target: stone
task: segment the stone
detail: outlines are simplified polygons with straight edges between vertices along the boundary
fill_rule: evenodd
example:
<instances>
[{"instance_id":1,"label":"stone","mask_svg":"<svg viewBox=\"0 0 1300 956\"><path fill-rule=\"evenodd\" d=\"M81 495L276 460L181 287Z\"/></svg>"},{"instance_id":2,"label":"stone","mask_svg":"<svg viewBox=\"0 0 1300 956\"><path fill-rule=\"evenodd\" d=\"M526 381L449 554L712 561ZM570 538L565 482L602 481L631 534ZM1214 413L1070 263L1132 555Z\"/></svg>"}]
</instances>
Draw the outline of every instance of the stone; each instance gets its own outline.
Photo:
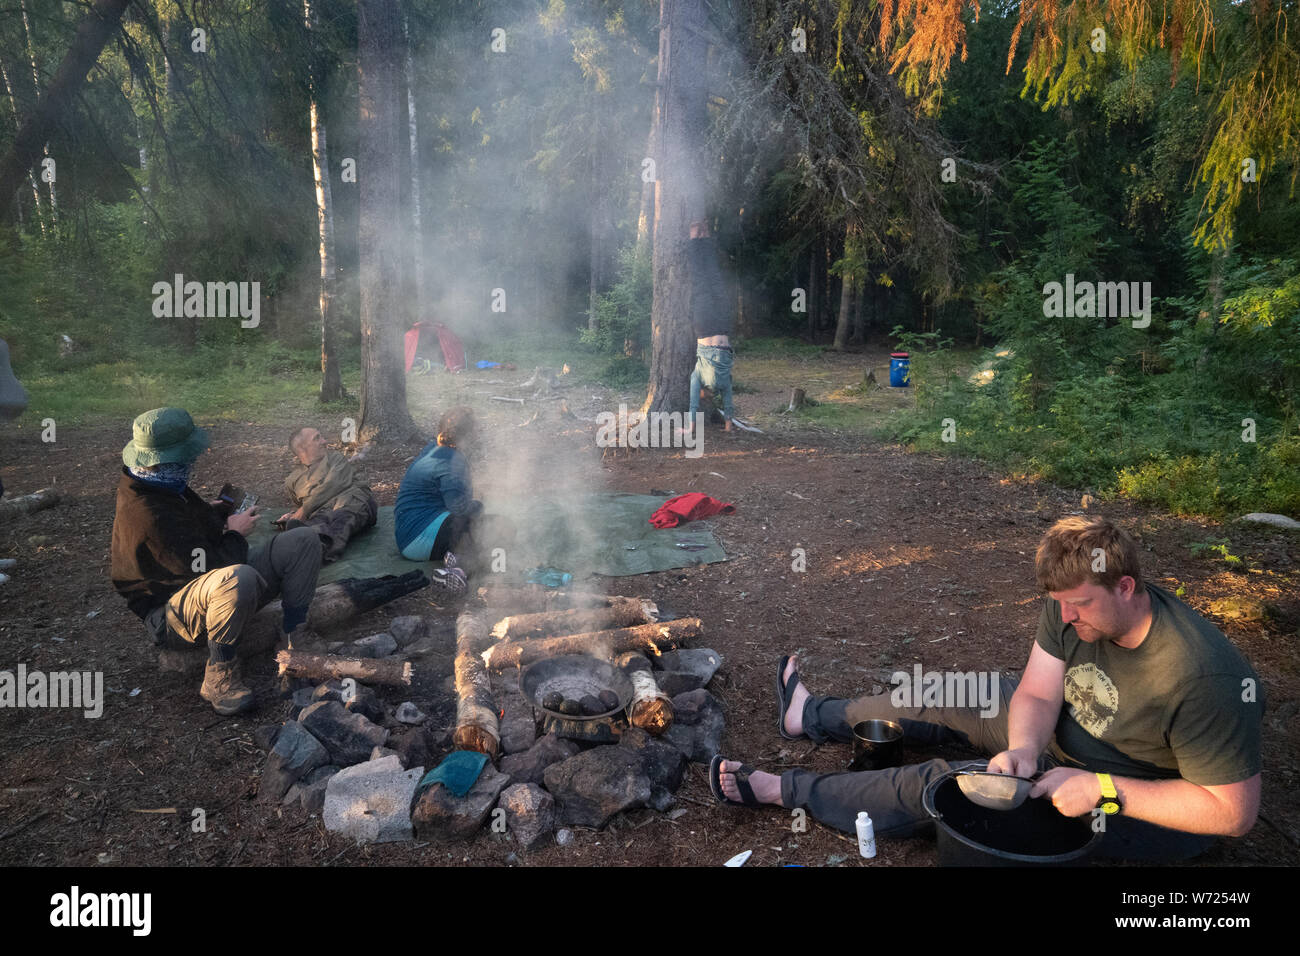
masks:
<instances>
[{"instance_id":1,"label":"stone","mask_svg":"<svg viewBox=\"0 0 1300 956\"><path fill-rule=\"evenodd\" d=\"M472 839L482 827L497 802L501 792L510 782L509 775L497 772L490 763L485 766L478 779L464 797L457 797L439 783L430 787L420 796L410 816L419 840L440 843Z\"/></svg>"},{"instance_id":2,"label":"stone","mask_svg":"<svg viewBox=\"0 0 1300 956\"><path fill-rule=\"evenodd\" d=\"M537 784L512 784L502 792L498 806L505 810L507 829L523 850L532 850L543 844L553 831L555 822L554 798Z\"/></svg>"},{"instance_id":3,"label":"stone","mask_svg":"<svg viewBox=\"0 0 1300 956\"><path fill-rule=\"evenodd\" d=\"M619 697L613 690L606 689L599 692L598 699L602 707L601 713L606 713L617 708L619 703Z\"/></svg>"},{"instance_id":4,"label":"stone","mask_svg":"<svg viewBox=\"0 0 1300 956\"><path fill-rule=\"evenodd\" d=\"M544 772L551 765L567 759L577 754L579 749L576 744L566 739L558 738L553 732L540 738L525 752L508 755L501 758L499 765L502 772L508 774L514 783L542 783Z\"/></svg>"},{"instance_id":5,"label":"stone","mask_svg":"<svg viewBox=\"0 0 1300 956\"><path fill-rule=\"evenodd\" d=\"M271 801L280 801L292 785L312 770L331 763L327 749L299 722L289 722L282 727L270 752L262 774L259 789L259 799Z\"/></svg>"},{"instance_id":6,"label":"stone","mask_svg":"<svg viewBox=\"0 0 1300 956\"><path fill-rule=\"evenodd\" d=\"M344 687L343 702L348 711L358 714L377 724L384 722L386 715L383 703L375 690L368 685L352 680Z\"/></svg>"},{"instance_id":7,"label":"stone","mask_svg":"<svg viewBox=\"0 0 1300 956\"><path fill-rule=\"evenodd\" d=\"M369 760L372 761L378 760L388 756L396 756L401 764L405 767L405 762L401 760L401 755L394 750L387 747L376 746L372 751Z\"/></svg>"},{"instance_id":8,"label":"stone","mask_svg":"<svg viewBox=\"0 0 1300 956\"><path fill-rule=\"evenodd\" d=\"M421 657L429 654L441 652L445 650L444 646L434 638L428 637L419 640L403 648L404 655L408 657Z\"/></svg>"},{"instance_id":9,"label":"stone","mask_svg":"<svg viewBox=\"0 0 1300 956\"><path fill-rule=\"evenodd\" d=\"M562 828L556 831L556 843L561 847L570 845L574 839L574 835L571 829Z\"/></svg>"},{"instance_id":10,"label":"stone","mask_svg":"<svg viewBox=\"0 0 1300 956\"><path fill-rule=\"evenodd\" d=\"M404 771L397 757L393 755L343 769L329 778L326 789L323 814L323 821L327 829L350 837L360 842L380 843L410 841L413 836L410 814L411 803L420 778L425 774L423 766Z\"/></svg>"},{"instance_id":11,"label":"stone","mask_svg":"<svg viewBox=\"0 0 1300 956\"><path fill-rule=\"evenodd\" d=\"M258 749L269 752L274 746L283 726L282 724L275 723L259 725L253 732L253 740Z\"/></svg>"},{"instance_id":12,"label":"stone","mask_svg":"<svg viewBox=\"0 0 1300 956\"><path fill-rule=\"evenodd\" d=\"M542 704L543 708L548 710L557 712L564 701L563 695L557 691L550 691L543 697Z\"/></svg>"},{"instance_id":13,"label":"stone","mask_svg":"<svg viewBox=\"0 0 1300 956\"><path fill-rule=\"evenodd\" d=\"M312 696L313 687L303 687L295 690L290 711L294 716L295 722L303 711L316 702L316 697Z\"/></svg>"},{"instance_id":14,"label":"stone","mask_svg":"<svg viewBox=\"0 0 1300 956\"><path fill-rule=\"evenodd\" d=\"M434 766L433 753L426 731L419 727L401 729L391 733L386 746L399 755L404 766L411 767L419 765Z\"/></svg>"},{"instance_id":15,"label":"stone","mask_svg":"<svg viewBox=\"0 0 1300 956\"><path fill-rule=\"evenodd\" d=\"M705 690L697 689L673 697L674 722L660 739L675 746L692 762L709 763L721 749L725 720L721 704Z\"/></svg>"},{"instance_id":16,"label":"stone","mask_svg":"<svg viewBox=\"0 0 1300 956\"><path fill-rule=\"evenodd\" d=\"M417 615L399 616L390 621L387 633L391 635L399 648L404 648L428 636L429 632L428 622L424 617Z\"/></svg>"},{"instance_id":17,"label":"stone","mask_svg":"<svg viewBox=\"0 0 1300 956\"><path fill-rule=\"evenodd\" d=\"M343 680L338 679L330 679L320 684L310 691L309 702L328 700L343 702L344 688ZM298 692L295 692L295 703L298 699ZM304 709L311 704L303 704Z\"/></svg>"},{"instance_id":18,"label":"stone","mask_svg":"<svg viewBox=\"0 0 1300 956\"><path fill-rule=\"evenodd\" d=\"M1251 597L1237 596L1231 596L1212 601L1209 607L1211 614L1227 621L1259 622L1264 620L1270 616L1270 610L1268 605Z\"/></svg>"},{"instance_id":19,"label":"stone","mask_svg":"<svg viewBox=\"0 0 1300 956\"><path fill-rule=\"evenodd\" d=\"M1300 522L1284 515L1272 513L1250 513L1243 516L1240 520L1266 524L1276 527L1291 530L1300 529Z\"/></svg>"},{"instance_id":20,"label":"stone","mask_svg":"<svg viewBox=\"0 0 1300 956\"><path fill-rule=\"evenodd\" d=\"M605 712L598 697L591 694L582 697L579 702L584 716L597 716Z\"/></svg>"},{"instance_id":21,"label":"stone","mask_svg":"<svg viewBox=\"0 0 1300 956\"><path fill-rule=\"evenodd\" d=\"M400 704L397 708L395 714L396 720L404 724L411 725L418 725L428 718L411 701L407 701Z\"/></svg>"},{"instance_id":22,"label":"stone","mask_svg":"<svg viewBox=\"0 0 1300 956\"><path fill-rule=\"evenodd\" d=\"M505 699L503 707L504 714L499 724L500 742L502 753L509 755L523 752L532 747L536 739L536 723L532 706L523 698L517 695L511 695Z\"/></svg>"},{"instance_id":23,"label":"stone","mask_svg":"<svg viewBox=\"0 0 1300 956\"><path fill-rule=\"evenodd\" d=\"M544 785L555 800L557 821L567 825L601 828L615 815L624 811L648 806L653 796L651 782L642 767L642 756L633 749L615 745L606 745L593 748L547 768L543 775Z\"/></svg>"},{"instance_id":24,"label":"stone","mask_svg":"<svg viewBox=\"0 0 1300 956\"><path fill-rule=\"evenodd\" d=\"M662 692L671 697L704 687L712 678L724 660L715 650L690 648L666 652L656 659L656 664L661 670L654 675L657 684Z\"/></svg>"},{"instance_id":25,"label":"stone","mask_svg":"<svg viewBox=\"0 0 1300 956\"><path fill-rule=\"evenodd\" d=\"M346 767L367 760L374 747L386 745L389 733L360 714L350 712L338 701L319 701L304 710L300 718L302 725L322 743L332 758L331 762Z\"/></svg>"},{"instance_id":26,"label":"stone","mask_svg":"<svg viewBox=\"0 0 1300 956\"><path fill-rule=\"evenodd\" d=\"M687 763L686 755L676 747L655 738L641 728L629 727L622 736L618 746L637 753L641 759L642 770L650 782L651 794L647 806L659 812L667 811L675 802L674 794L683 782Z\"/></svg>"},{"instance_id":27,"label":"stone","mask_svg":"<svg viewBox=\"0 0 1300 956\"><path fill-rule=\"evenodd\" d=\"M398 643L392 635L385 632L381 632L352 642L350 646L361 651L355 656L377 659L389 656L398 649Z\"/></svg>"},{"instance_id":28,"label":"stone","mask_svg":"<svg viewBox=\"0 0 1300 956\"><path fill-rule=\"evenodd\" d=\"M321 813L323 809L328 782L331 777L342 769L331 764L316 769L289 788L281 804L287 806L298 806L309 813Z\"/></svg>"}]
</instances>

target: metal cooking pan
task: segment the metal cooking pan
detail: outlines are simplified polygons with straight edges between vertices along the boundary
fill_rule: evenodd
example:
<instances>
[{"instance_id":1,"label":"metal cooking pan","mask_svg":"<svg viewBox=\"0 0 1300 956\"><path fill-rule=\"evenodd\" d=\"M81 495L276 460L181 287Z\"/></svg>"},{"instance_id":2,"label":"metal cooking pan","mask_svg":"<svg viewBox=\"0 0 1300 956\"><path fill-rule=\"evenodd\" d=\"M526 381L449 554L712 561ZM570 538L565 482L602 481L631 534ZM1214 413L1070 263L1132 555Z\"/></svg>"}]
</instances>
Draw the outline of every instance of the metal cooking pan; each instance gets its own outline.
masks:
<instances>
[{"instance_id":1,"label":"metal cooking pan","mask_svg":"<svg viewBox=\"0 0 1300 956\"><path fill-rule=\"evenodd\" d=\"M603 660L585 655L563 655L535 662L523 671L520 684L521 693L539 710L545 714L563 721L592 721L605 720L621 714L631 701L633 690L630 680L622 670ZM579 699L587 695L598 696L602 690L610 690L619 698L618 706L605 713L593 715L568 715L542 707L541 700L551 692L558 692L566 698Z\"/></svg>"}]
</instances>

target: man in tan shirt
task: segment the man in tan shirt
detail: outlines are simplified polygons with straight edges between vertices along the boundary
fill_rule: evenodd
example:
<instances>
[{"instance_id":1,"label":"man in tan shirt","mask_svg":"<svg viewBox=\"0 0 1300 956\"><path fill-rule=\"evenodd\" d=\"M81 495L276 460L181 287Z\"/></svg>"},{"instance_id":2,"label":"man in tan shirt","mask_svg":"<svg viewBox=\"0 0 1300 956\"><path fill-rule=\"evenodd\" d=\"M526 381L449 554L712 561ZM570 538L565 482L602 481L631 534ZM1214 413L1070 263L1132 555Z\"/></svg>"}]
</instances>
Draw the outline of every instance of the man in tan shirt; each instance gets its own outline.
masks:
<instances>
[{"instance_id":1,"label":"man in tan shirt","mask_svg":"<svg viewBox=\"0 0 1300 956\"><path fill-rule=\"evenodd\" d=\"M323 560L327 563L338 560L352 536L374 525L377 519L377 503L369 487L357 479L352 462L339 452L327 448L324 437L313 427L301 427L290 438L290 447L299 462L286 478L285 487L290 499L298 505L297 510L284 514L280 520L289 529L304 525L315 529L322 540Z\"/></svg>"}]
</instances>

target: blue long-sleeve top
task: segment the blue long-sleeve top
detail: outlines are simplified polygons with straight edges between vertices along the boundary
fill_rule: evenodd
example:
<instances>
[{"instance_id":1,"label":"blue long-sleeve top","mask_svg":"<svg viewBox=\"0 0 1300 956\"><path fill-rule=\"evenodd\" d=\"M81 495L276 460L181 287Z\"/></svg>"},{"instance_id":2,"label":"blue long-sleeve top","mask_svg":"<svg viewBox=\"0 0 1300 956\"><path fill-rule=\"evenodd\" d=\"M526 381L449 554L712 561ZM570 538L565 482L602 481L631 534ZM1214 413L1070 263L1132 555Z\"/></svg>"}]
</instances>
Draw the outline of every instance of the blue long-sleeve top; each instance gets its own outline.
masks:
<instances>
[{"instance_id":1,"label":"blue long-sleeve top","mask_svg":"<svg viewBox=\"0 0 1300 956\"><path fill-rule=\"evenodd\" d=\"M396 540L399 550L403 550L434 521L446 513L465 516L472 515L482 509L482 503L474 500L468 462L464 455L452 447L438 445L435 441L427 445L410 465L400 484L394 512Z\"/></svg>"}]
</instances>

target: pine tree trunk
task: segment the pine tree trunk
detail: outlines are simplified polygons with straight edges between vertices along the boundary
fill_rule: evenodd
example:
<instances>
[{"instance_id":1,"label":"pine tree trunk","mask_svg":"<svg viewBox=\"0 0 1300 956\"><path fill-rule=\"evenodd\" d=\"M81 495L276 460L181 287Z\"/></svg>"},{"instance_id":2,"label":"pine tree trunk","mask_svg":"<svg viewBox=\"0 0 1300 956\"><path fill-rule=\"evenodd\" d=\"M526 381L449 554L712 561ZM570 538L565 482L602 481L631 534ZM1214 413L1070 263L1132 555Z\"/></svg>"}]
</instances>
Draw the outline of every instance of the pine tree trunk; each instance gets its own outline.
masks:
<instances>
[{"instance_id":1,"label":"pine tree trunk","mask_svg":"<svg viewBox=\"0 0 1300 956\"><path fill-rule=\"evenodd\" d=\"M864 302L868 293L867 284L867 275L855 277L855 285L853 319L853 330L850 339L850 344L861 345L865 341L864 318Z\"/></svg>"},{"instance_id":2,"label":"pine tree trunk","mask_svg":"<svg viewBox=\"0 0 1300 956\"><path fill-rule=\"evenodd\" d=\"M820 245L819 240L814 239L809 258L809 269L808 290L806 306L807 310L807 333L810 341L815 342L818 319L818 253Z\"/></svg>"},{"instance_id":3,"label":"pine tree trunk","mask_svg":"<svg viewBox=\"0 0 1300 956\"><path fill-rule=\"evenodd\" d=\"M653 178L648 182L642 179L636 240L638 255L653 242L656 201L656 182ZM657 143L657 129L659 125L661 112L660 106L661 92L656 88L650 131L647 137L646 157L655 160L657 174L658 157L656 153Z\"/></svg>"},{"instance_id":4,"label":"pine tree trunk","mask_svg":"<svg viewBox=\"0 0 1300 956\"><path fill-rule=\"evenodd\" d=\"M320 269L319 314L321 333L321 382L319 396L321 402L334 401L345 397L337 358L332 317L335 282L333 215L326 126L321 116L318 99L319 81L313 65L310 79L311 93L309 108L313 174L317 212ZM313 35L317 28L317 15L309 0L304 0L304 16L308 31Z\"/></svg>"},{"instance_id":5,"label":"pine tree trunk","mask_svg":"<svg viewBox=\"0 0 1300 956\"><path fill-rule=\"evenodd\" d=\"M841 278L841 287L840 306L833 344L833 350L840 351L845 349L848 343L853 306L853 277L851 273L845 272Z\"/></svg>"},{"instance_id":6,"label":"pine tree trunk","mask_svg":"<svg viewBox=\"0 0 1300 956\"><path fill-rule=\"evenodd\" d=\"M359 80L360 116L358 162L360 198L359 227L362 354L362 389L359 436L361 441L402 442L416 437L416 429L407 408L402 341L403 331L401 234L392 225L402 220L397 156L406 153L399 107L403 49L397 0L360 0L358 7Z\"/></svg>"},{"instance_id":7,"label":"pine tree trunk","mask_svg":"<svg viewBox=\"0 0 1300 956\"><path fill-rule=\"evenodd\" d=\"M426 296L424 267L422 221L420 198L420 178L417 113L415 94L415 74L408 27L404 15L403 20L403 32L406 39L405 79L409 149L409 199L411 208L412 234L410 246L413 260L414 299L412 312L414 321L426 318Z\"/></svg>"},{"instance_id":8,"label":"pine tree trunk","mask_svg":"<svg viewBox=\"0 0 1300 956\"><path fill-rule=\"evenodd\" d=\"M684 412L688 407L689 381L694 362L695 338L689 315L691 283L686 255L690 221L705 218L705 201L700 154L707 123L706 90L701 64L707 63L707 45L697 32L680 27L683 22L704 22L701 0L661 0L659 63L658 82L663 95L658 138L662 160L658 162L653 252L652 354L648 394L642 409L644 413Z\"/></svg>"}]
</instances>

